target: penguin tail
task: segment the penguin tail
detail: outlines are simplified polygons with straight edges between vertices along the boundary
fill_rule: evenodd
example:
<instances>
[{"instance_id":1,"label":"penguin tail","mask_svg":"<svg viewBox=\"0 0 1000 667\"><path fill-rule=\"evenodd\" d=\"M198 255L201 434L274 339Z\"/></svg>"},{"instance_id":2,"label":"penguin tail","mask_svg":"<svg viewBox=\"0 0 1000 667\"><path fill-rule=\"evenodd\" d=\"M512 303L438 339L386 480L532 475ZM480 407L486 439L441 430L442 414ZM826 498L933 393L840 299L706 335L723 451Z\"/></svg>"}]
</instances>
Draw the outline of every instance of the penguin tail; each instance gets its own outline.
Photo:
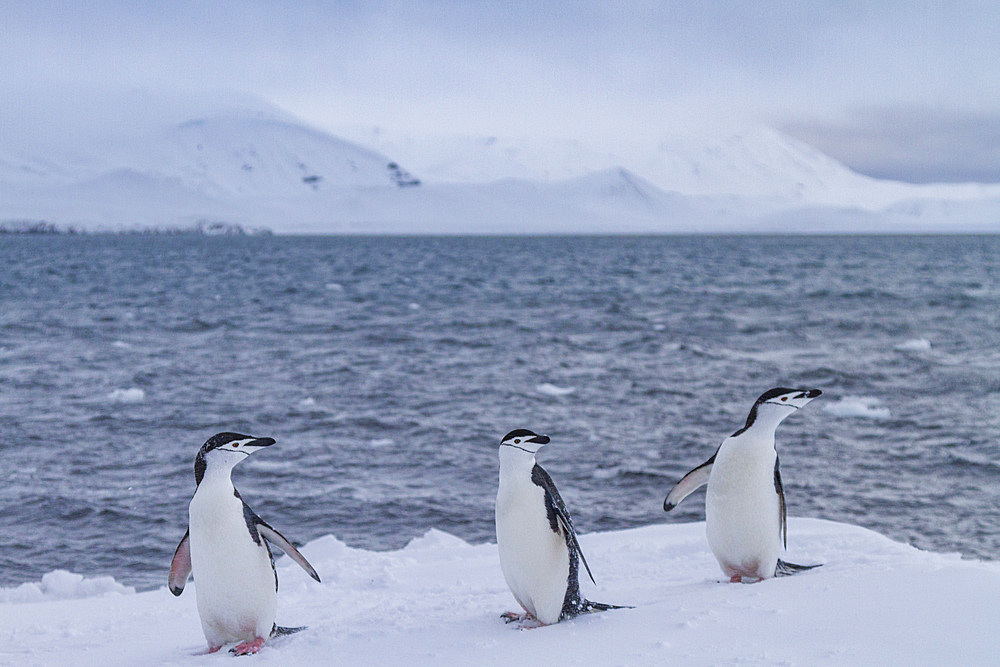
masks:
<instances>
[{"instance_id":1,"label":"penguin tail","mask_svg":"<svg viewBox=\"0 0 1000 667\"><path fill-rule=\"evenodd\" d=\"M632 606L620 605L615 605L604 603L595 602L588 600L584 600L581 608L580 613L591 613L611 610L616 609L632 609Z\"/></svg>"},{"instance_id":2,"label":"penguin tail","mask_svg":"<svg viewBox=\"0 0 1000 667\"><path fill-rule=\"evenodd\" d=\"M274 638L294 634L307 629L307 626L289 627L277 626L275 623L270 634L270 638Z\"/></svg>"},{"instance_id":3,"label":"penguin tail","mask_svg":"<svg viewBox=\"0 0 1000 667\"><path fill-rule=\"evenodd\" d=\"M779 559L776 566L775 576L789 576L818 567L822 566L822 564L804 565L786 562Z\"/></svg>"}]
</instances>

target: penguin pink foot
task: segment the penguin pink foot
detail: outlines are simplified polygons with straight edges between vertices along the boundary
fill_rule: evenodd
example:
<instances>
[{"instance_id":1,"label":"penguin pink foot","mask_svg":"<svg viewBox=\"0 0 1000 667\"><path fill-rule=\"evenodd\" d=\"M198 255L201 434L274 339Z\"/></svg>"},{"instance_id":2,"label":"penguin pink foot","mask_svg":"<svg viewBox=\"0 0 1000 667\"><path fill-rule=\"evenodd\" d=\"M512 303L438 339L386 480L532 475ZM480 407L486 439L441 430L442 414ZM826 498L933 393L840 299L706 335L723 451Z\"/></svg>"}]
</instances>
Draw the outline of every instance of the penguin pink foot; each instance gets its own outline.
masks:
<instances>
[{"instance_id":1,"label":"penguin pink foot","mask_svg":"<svg viewBox=\"0 0 1000 667\"><path fill-rule=\"evenodd\" d=\"M206 655L212 654L217 652L223 647L220 645L218 646L209 646L204 650L195 652L191 654L195 656Z\"/></svg>"},{"instance_id":2,"label":"penguin pink foot","mask_svg":"<svg viewBox=\"0 0 1000 667\"><path fill-rule=\"evenodd\" d=\"M231 649L230 652L238 656L253 654L257 654L265 642L265 638L258 637L253 640L245 642L238 645Z\"/></svg>"}]
</instances>

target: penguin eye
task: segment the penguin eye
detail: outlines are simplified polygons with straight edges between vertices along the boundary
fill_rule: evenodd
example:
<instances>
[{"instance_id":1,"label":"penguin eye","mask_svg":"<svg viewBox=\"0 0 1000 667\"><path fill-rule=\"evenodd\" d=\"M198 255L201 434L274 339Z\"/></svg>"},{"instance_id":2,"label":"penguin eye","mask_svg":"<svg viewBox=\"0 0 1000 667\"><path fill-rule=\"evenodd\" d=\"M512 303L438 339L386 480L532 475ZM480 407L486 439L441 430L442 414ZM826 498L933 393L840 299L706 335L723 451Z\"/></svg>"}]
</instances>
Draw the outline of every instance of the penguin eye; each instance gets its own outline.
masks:
<instances>
[{"instance_id":1,"label":"penguin eye","mask_svg":"<svg viewBox=\"0 0 1000 667\"><path fill-rule=\"evenodd\" d=\"M236 448L240 445L239 444L238 442L234 442L233 445L234 448Z\"/></svg>"},{"instance_id":2,"label":"penguin eye","mask_svg":"<svg viewBox=\"0 0 1000 667\"><path fill-rule=\"evenodd\" d=\"M782 398L781 396L781 401L783 401L783 402L788 400L788 398L787 396L783 396Z\"/></svg>"},{"instance_id":3,"label":"penguin eye","mask_svg":"<svg viewBox=\"0 0 1000 667\"><path fill-rule=\"evenodd\" d=\"M519 439L515 439L514 442L516 444L518 444L522 441Z\"/></svg>"}]
</instances>

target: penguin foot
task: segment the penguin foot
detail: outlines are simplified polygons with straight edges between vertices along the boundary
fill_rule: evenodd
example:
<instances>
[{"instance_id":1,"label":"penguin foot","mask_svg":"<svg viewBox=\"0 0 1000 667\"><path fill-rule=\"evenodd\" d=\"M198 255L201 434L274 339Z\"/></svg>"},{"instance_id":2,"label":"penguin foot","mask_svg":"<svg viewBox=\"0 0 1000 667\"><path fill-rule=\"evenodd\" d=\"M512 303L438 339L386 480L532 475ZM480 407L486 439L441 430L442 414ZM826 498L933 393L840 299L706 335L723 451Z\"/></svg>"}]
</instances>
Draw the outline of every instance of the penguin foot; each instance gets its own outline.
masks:
<instances>
[{"instance_id":1,"label":"penguin foot","mask_svg":"<svg viewBox=\"0 0 1000 667\"><path fill-rule=\"evenodd\" d=\"M507 624L516 622L519 629L532 629L546 625L540 621L528 611L522 614L515 612L506 612L500 616Z\"/></svg>"},{"instance_id":2,"label":"penguin foot","mask_svg":"<svg viewBox=\"0 0 1000 667\"><path fill-rule=\"evenodd\" d=\"M730 583L741 583L742 581L742 576L740 575L732 575L730 579Z\"/></svg>"},{"instance_id":3,"label":"penguin foot","mask_svg":"<svg viewBox=\"0 0 1000 667\"><path fill-rule=\"evenodd\" d=\"M239 656L259 653L258 652L265 642L265 638L258 637L251 641L244 642L230 649L230 653Z\"/></svg>"},{"instance_id":4,"label":"penguin foot","mask_svg":"<svg viewBox=\"0 0 1000 667\"><path fill-rule=\"evenodd\" d=\"M208 646L205 650L196 652L192 654L196 656L201 655L206 655L216 653L222 648L222 644L218 646Z\"/></svg>"}]
</instances>

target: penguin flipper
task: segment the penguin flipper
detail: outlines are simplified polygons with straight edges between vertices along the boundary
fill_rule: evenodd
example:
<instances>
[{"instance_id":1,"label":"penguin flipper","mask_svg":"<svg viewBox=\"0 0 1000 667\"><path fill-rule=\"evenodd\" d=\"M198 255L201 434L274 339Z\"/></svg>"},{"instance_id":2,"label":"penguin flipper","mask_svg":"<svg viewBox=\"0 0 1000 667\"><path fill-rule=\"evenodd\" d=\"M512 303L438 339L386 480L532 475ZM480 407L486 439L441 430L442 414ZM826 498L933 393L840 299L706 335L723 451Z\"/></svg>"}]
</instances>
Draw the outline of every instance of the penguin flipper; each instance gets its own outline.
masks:
<instances>
[{"instance_id":1,"label":"penguin flipper","mask_svg":"<svg viewBox=\"0 0 1000 667\"><path fill-rule=\"evenodd\" d=\"M708 482L716 454L712 454L714 455L704 463L688 472L671 490L666 497L663 505L664 511L669 512L681 502L689 495Z\"/></svg>"},{"instance_id":2,"label":"penguin flipper","mask_svg":"<svg viewBox=\"0 0 1000 667\"><path fill-rule=\"evenodd\" d=\"M595 580L579 544L578 537L567 508L554 483L546 471L536 463L532 470L531 478L533 483L543 488L545 492L545 498L550 524L554 532L559 532L558 528L561 528L567 542L567 547L578 555L592 581L596 584Z\"/></svg>"},{"instance_id":3,"label":"penguin flipper","mask_svg":"<svg viewBox=\"0 0 1000 667\"><path fill-rule=\"evenodd\" d=\"M173 595L178 596L182 593L191 572L190 539L189 530L188 528L176 549L172 559L168 579L168 587Z\"/></svg>"},{"instance_id":4,"label":"penguin flipper","mask_svg":"<svg viewBox=\"0 0 1000 667\"><path fill-rule=\"evenodd\" d=\"M304 570L317 582L321 581L319 576L311 565L303 555L283 536L279 532L262 520L256 524L257 529L262 537L285 553Z\"/></svg>"}]
</instances>

